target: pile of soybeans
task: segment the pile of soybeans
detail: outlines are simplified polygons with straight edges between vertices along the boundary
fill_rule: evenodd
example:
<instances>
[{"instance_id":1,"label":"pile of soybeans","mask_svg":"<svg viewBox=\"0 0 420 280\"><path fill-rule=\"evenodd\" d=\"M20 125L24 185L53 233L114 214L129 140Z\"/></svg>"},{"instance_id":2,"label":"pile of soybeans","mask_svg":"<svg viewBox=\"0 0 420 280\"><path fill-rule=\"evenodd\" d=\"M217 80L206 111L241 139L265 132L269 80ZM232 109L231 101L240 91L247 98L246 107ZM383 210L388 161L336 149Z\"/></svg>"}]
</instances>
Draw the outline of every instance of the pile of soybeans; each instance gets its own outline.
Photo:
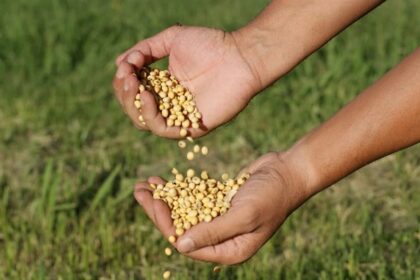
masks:
<instances>
[{"instance_id":1,"label":"pile of soybeans","mask_svg":"<svg viewBox=\"0 0 420 280\"><path fill-rule=\"evenodd\" d=\"M147 67L143 67L138 73L137 76L140 82L139 91L134 102L134 104L139 111L141 110L140 94L146 90L154 94L158 102L159 109L162 115L166 120L166 125L169 127L180 127L180 136L183 137L187 136L187 128L199 129L199 123L202 117L196 106L192 93L179 83L179 81L166 70L161 71L157 69L151 69ZM145 124L144 120L141 114L139 116L139 121L143 124Z\"/></svg>"},{"instance_id":2,"label":"pile of soybeans","mask_svg":"<svg viewBox=\"0 0 420 280\"><path fill-rule=\"evenodd\" d=\"M235 178L229 178L228 174L223 174L220 179L211 178L206 170L197 172L193 169L188 169L184 174L173 167L172 172L174 178L163 184L149 184L153 191L153 198L163 200L170 209L176 236L180 236L187 230L201 222L210 222L215 218L224 214L228 211L232 198L249 177L249 173L242 174ZM191 137L187 137L188 129L196 129L200 127L201 115L196 106L191 92L179 83L179 81L166 70L161 70L144 67L136 74L140 82L139 91L135 98L134 105L139 111L139 121L145 125L141 112L140 94L146 90L153 94L157 101L161 115L166 121L167 126L180 127L180 136L188 141L180 140L177 147L184 149L190 144L194 147L186 153L187 160L192 160L200 154L206 156L208 152L208 147L196 145ZM163 279L170 279L171 271L164 271ZM170 236L168 240L171 244L176 242L175 236ZM165 248L165 254L170 256L173 251L169 248ZM213 271L219 271L218 267Z\"/></svg>"}]
</instances>

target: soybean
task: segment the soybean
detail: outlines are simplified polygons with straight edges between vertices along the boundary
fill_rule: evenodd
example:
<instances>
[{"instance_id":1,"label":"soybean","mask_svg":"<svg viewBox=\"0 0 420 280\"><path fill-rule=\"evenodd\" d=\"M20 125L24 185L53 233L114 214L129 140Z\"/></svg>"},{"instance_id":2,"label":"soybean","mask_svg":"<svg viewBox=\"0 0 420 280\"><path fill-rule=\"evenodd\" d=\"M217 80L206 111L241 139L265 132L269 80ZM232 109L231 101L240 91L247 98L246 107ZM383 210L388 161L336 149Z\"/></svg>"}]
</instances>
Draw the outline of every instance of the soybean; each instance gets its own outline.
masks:
<instances>
[{"instance_id":1,"label":"soybean","mask_svg":"<svg viewBox=\"0 0 420 280\"><path fill-rule=\"evenodd\" d=\"M153 69L149 67L142 67L136 74L140 84L134 101L134 105L138 110L141 117L141 109L142 105L140 99L140 94L147 90L154 95L158 103L158 108L168 127L180 127L179 134L183 139L188 133L188 128L199 129L202 115L198 110L192 94L187 88L180 84L179 80L174 77L168 70ZM141 124L145 125L143 118L138 117Z\"/></svg>"}]
</instances>

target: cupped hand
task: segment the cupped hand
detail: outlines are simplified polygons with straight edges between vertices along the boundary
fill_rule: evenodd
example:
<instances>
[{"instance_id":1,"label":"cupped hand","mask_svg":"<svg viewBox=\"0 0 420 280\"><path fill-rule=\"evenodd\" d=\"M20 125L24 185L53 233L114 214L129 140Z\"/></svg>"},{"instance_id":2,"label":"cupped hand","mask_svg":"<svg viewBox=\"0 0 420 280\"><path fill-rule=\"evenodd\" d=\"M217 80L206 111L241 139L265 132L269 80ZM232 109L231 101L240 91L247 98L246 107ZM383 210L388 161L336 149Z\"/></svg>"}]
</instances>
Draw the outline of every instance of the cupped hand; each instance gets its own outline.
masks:
<instances>
[{"instance_id":1,"label":"cupped hand","mask_svg":"<svg viewBox=\"0 0 420 280\"><path fill-rule=\"evenodd\" d=\"M276 231L291 212L304 202L307 197L302 181L294 175L280 153L270 153L263 156L249 166L245 171L250 172L251 176L234 197L231 203L231 207L225 215L217 217L209 223L202 222L188 230L174 244L178 251L194 259L223 264L234 264L243 262L253 256ZM158 177L150 177L147 183L138 183L135 189L135 198L165 237L173 235L175 231L170 216L170 210L163 201L153 199L151 189L147 186L151 183L159 184L166 182Z\"/></svg>"},{"instance_id":2,"label":"cupped hand","mask_svg":"<svg viewBox=\"0 0 420 280\"><path fill-rule=\"evenodd\" d=\"M190 136L197 137L204 135L235 117L248 103L254 95L262 89L258 76L241 52L234 34L220 30L200 27L173 26L154 36L141 41L119 56L116 61L118 67L113 84L116 96L125 111L137 127L144 130L149 130L156 135L169 138L179 138L179 128L167 127L163 118L159 113L155 99L151 93L145 92L141 94L142 114L146 124L141 124L138 119L138 112L133 103L140 84L134 74L136 70L159 59L169 56L169 71L180 80L181 84L187 87L194 96L198 109L202 114L202 123L199 129L189 129Z\"/></svg>"}]
</instances>

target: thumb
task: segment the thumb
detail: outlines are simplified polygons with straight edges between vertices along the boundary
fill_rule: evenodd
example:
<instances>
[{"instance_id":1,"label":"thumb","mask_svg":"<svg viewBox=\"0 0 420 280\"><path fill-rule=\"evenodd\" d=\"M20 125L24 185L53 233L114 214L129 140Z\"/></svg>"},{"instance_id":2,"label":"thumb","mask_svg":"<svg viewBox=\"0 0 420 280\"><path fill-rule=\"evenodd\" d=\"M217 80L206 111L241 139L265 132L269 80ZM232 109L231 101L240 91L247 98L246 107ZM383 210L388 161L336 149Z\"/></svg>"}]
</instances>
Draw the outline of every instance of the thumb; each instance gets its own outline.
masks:
<instances>
[{"instance_id":1,"label":"thumb","mask_svg":"<svg viewBox=\"0 0 420 280\"><path fill-rule=\"evenodd\" d=\"M145 61L147 65L155 61L164 57L168 56L174 39L175 37L184 27L178 25L174 25L149 38L142 40L132 47L117 57L115 62L117 66L124 60L125 60L130 53L134 51L141 52L145 57Z\"/></svg>"},{"instance_id":2,"label":"thumb","mask_svg":"<svg viewBox=\"0 0 420 280\"><path fill-rule=\"evenodd\" d=\"M188 253L199 249L205 247L219 244L238 235L250 232L255 229L256 219L253 211L238 208L236 210L232 208L225 215L217 217L212 221L208 223L206 222L202 222L188 230L184 235L180 237L177 243L177 248L180 253Z\"/></svg>"}]
</instances>

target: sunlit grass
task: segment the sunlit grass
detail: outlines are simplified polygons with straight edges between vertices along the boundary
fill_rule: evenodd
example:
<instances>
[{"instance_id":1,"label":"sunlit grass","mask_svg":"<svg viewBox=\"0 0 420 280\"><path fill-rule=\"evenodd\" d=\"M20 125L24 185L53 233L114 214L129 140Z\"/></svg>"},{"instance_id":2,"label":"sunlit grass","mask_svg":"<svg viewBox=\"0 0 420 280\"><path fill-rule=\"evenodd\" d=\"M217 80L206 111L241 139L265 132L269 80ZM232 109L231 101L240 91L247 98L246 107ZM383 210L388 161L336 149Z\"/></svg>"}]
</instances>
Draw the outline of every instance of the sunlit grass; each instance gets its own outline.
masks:
<instances>
[{"instance_id":1,"label":"sunlit grass","mask_svg":"<svg viewBox=\"0 0 420 280\"><path fill-rule=\"evenodd\" d=\"M101 1L5 0L0 2L0 187L0 279L160 279L165 267L173 270L175 279L414 279L418 273L420 198L420 148L416 147L389 157L350 176L329 190L317 196L292 215L282 228L253 259L242 265L223 269L217 276L211 272L211 265L192 261L178 255L169 259L162 253L166 243L132 198L132 187L135 181L153 175L167 176L172 165L186 166L174 142L136 131L120 110L113 96L111 82L114 69L113 60L117 54L137 41L175 23L213 26L231 30L244 24L260 11L268 1L192 1ZM285 149L305 133L325 120L415 48L420 37L420 2L411 1L390 1L343 33L254 100L244 113L229 124L202 139L211 150L208 161L198 163L214 173L224 170L234 173L258 156L268 151Z\"/></svg>"}]
</instances>

